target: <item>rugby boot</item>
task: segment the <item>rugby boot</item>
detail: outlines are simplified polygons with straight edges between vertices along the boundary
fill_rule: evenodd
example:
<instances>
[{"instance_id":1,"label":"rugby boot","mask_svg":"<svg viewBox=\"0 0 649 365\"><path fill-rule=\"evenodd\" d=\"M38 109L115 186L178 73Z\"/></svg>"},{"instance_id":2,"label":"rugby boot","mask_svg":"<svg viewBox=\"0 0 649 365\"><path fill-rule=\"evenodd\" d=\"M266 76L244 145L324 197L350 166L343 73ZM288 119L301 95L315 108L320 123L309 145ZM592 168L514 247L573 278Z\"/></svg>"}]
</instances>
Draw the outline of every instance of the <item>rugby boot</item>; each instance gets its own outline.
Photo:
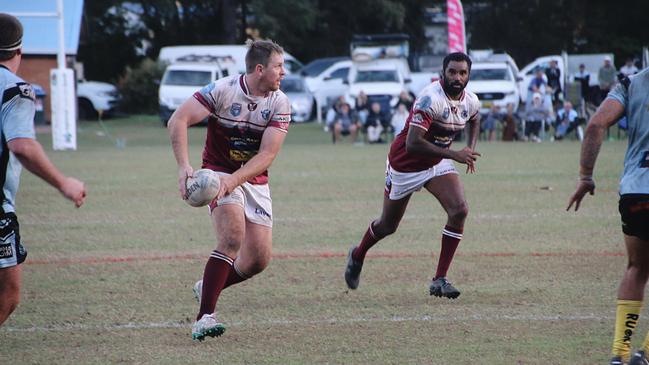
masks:
<instances>
[{"instance_id":1,"label":"rugby boot","mask_svg":"<svg viewBox=\"0 0 649 365\"><path fill-rule=\"evenodd\" d=\"M192 339L194 340L203 341L207 337L218 337L222 335L225 331L225 326L221 323L216 320L213 314L204 314L201 319L195 322L192 327Z\"/></svg>"},{"instance_id":2,"label":"rugby boot","mask_svg":"<svg viewBox=\"0 0 649 365\"><path fill-rule=\"evenodd\" d=\"M431 282L429 289L431 295L438 297L446 297L451 299L455 299L460 295L460 291L455 288L445 277L439 277Z\"/></svg>"},{"instance_id":3,"label":"rugby boot","mask_svg":"<svg viewBox=\"0 0 649 365\"><path fill-rule=\"evenodd\" d=\"M192 289L194 296L198 303L200 304L202 293L203 280L201 279L195 283Z\"/></svg>"},{"instance_id":4,"label":"rugby boot","mask_svg":"<svg viewBox=\"0 0 649 365\"><path fill-rule=\"evenodd\" d=\"M628 364L629 365L649 365L649 361L646 356L644 351L643 350L639 350L633 354Z\"/></svg>"},{"instance_id":5,"label":"rugby boot","mask_svg":"<svg viewBox=\"0 0 649 365\"><path fill-rule=\"evenodd\" d=\"M352 246L349 251L348 256L348 260L344 276L348 288L352 289L356 289L359 284L359 279L363 264L363 262L354 260L352 256L353 251L357 247Z\"/></svg>"},{"instance_id":6,"label":"rugby boot","mask_svg":"<svg viewBox=\"0 0 649 365\"><path fill-rule=\"evenodd\" d=\"M609 363L609 365L625 365L620 356L616 356L612 357Z\"/></svg>"}]
</instances>

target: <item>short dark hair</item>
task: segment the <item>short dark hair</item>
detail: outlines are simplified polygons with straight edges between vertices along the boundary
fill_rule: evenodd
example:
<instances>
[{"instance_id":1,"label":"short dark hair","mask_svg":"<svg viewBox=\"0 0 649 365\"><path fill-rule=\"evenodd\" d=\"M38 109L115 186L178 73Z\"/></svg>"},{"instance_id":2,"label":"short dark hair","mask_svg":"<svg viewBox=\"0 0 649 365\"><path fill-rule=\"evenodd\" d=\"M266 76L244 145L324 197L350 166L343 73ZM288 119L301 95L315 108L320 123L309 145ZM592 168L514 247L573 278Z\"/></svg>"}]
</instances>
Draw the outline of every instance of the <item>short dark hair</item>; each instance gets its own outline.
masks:
<instances>
[{"instance_id":1,"label":"short dark hair","mask_svg":"<svg viewBox=\"0 0 649 365\"><path fill-rule=\"evenodd\" d=\"M447 55L443 60L443 69L442 71L444 74L450 61L462 62L463 61L467 63L469 72L470 72L471 68L472 62L469 56L466 54L462 52L455 52Z\"/></svg>"},{"instance_id":2,"label":"short dark hair","mask_svg":"<svg viewBox=\"0 0 649 365\"><path fill-rule=\"evenodd\" d=\"M11 59L18 53L18 49L21 47L23 34L23 28L19 20L15 17L9 14L4 13L0 13L0 61L5 61Z\"/></svg>"},{"instance_id":3,"label":"short dark hair","mask_svg":"<svg viewBox=\"0 0 649 365\"><path fill-rule=\"evenodd\" d=\"M260 64L266 67L272 54L272 53L283 54L283 48L272 41L268 40L248 40L245 44L249 47L245 58L246 68L246 72L250 73L254 72L256 65Z\"/></svg>"}]
</instances>

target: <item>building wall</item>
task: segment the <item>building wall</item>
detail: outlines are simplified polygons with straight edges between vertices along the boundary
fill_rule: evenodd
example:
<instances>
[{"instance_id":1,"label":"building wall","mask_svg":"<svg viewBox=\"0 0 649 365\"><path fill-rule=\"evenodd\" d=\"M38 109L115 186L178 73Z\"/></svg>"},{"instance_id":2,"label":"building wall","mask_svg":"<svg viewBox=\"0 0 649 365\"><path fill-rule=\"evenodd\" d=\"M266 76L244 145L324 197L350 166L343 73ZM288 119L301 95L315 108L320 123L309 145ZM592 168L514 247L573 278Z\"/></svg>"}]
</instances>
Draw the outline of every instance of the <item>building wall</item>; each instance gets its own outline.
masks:
<instances>
[{"instance_id":1,"label":"building wall","mask_svg":"<svg viewBox=\"0 0 649 365\"><path fill-rule=\"evenodd\" d=\"M17 74L26 81L32 84L38 84L44 89L47 94L44 103L45 120L49 122L51 119L51 109L50 98L51 94L49 76L50 70L57 67L57 61L55 56L37 56L23 55L23 57Z\"/></svg>"}]
</instances>

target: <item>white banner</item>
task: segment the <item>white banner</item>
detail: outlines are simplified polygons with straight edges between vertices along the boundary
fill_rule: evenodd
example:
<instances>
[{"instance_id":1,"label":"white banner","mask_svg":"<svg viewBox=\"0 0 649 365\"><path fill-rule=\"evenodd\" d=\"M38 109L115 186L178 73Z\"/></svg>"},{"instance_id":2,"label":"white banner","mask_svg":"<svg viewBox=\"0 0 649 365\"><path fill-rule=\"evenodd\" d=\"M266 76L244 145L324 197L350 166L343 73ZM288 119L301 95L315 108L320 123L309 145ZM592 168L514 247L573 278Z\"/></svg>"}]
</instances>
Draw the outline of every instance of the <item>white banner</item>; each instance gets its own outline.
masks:
<instances>
[{"instance_id":1,"label":"white banner","mask_svg":"<svg viewBox=\"0 0 649 365\"><path fill-rule=\"evenodd\" d=\"M76 110L75 81L74 74L72 69L53 69L50 71L51 93L52 121L51 125L52 133L53 150L77 150L76 131L76 123L77 115Z\"/></svg>"}]
</instances>

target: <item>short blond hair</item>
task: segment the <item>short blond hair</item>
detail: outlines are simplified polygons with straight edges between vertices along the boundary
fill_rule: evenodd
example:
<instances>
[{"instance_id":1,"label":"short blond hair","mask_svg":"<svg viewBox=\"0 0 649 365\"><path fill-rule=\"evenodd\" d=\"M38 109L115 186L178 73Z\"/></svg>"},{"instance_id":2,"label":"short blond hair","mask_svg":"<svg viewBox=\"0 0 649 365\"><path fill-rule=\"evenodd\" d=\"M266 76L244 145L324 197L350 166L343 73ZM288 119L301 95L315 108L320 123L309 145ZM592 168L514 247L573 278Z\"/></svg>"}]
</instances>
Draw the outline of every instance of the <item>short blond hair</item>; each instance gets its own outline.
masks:
<instances>
[{"instance_id":1,"label":"short blond hair","mask_svg":"<svg viewBox=\"0 0 649 365\"><path fill-rule=\"evenodd\" d=\"M270 57L274 53L281 55L284 51L282 47L270 40L253 40L249 39L246 43L248 50L245 58L246 68L246 72L250 73L254 72L256 65L260 64L267 68Z\"/></svg>"}]
</instances>

